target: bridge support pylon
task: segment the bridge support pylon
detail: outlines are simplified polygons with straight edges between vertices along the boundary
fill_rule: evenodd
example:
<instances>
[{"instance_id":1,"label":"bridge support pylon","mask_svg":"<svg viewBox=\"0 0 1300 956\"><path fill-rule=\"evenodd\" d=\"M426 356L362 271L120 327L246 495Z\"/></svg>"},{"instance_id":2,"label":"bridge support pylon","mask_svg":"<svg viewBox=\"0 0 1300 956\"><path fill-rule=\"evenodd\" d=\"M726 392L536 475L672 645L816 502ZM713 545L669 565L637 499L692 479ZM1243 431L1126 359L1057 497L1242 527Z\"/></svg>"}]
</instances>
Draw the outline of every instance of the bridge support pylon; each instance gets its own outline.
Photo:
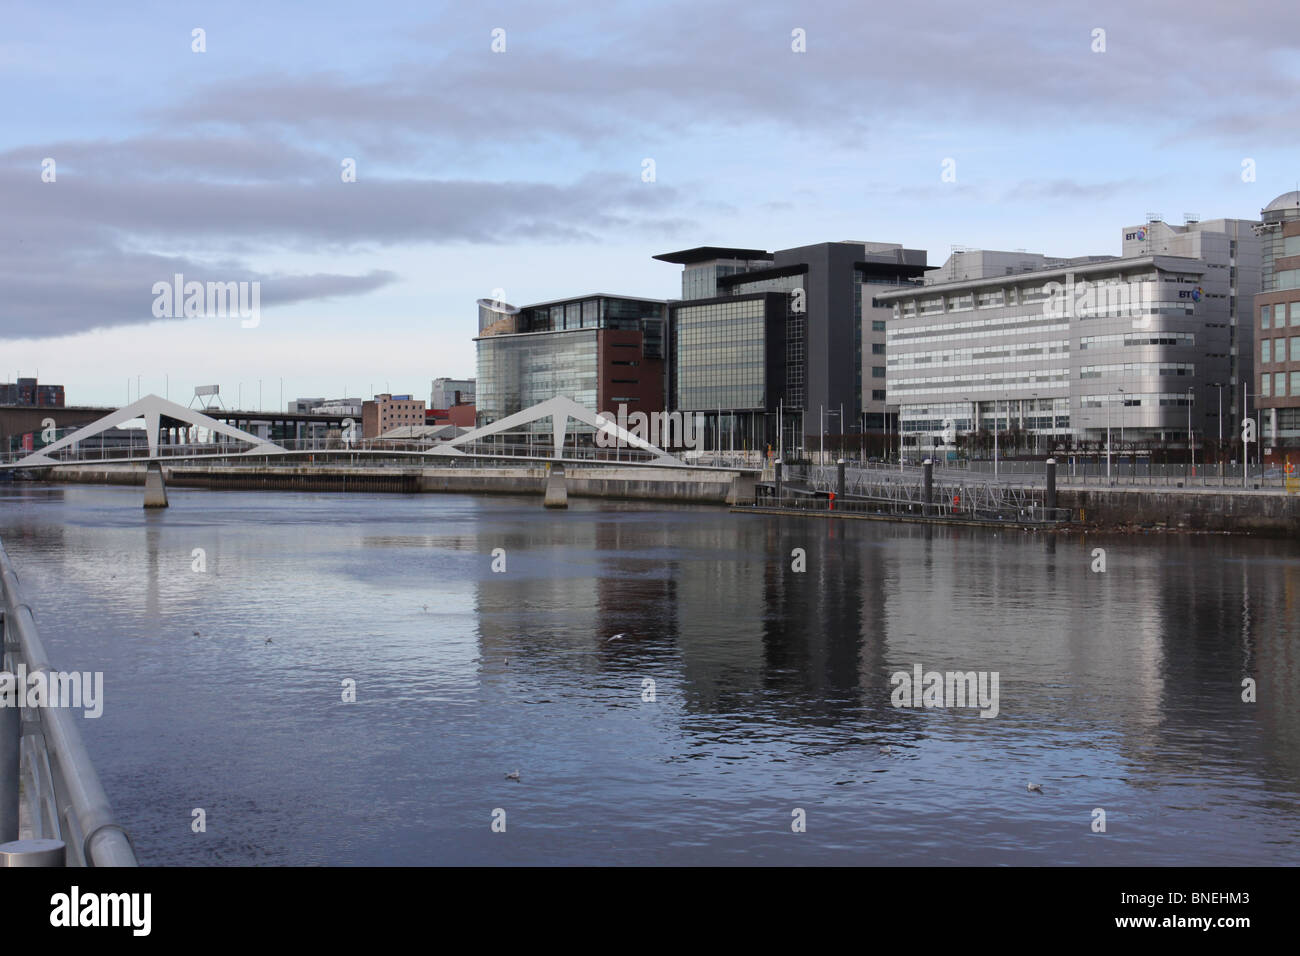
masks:
<instances>
[{"instance_id":1,"label":"bridge support pylon","mask_svg":"<svg viewBox=\"0 0 1300 956\"><path fill-rule=\"evenodd\" d=\"M150 461L147 465L143 507L147 509L168 507L164 477L160 463L156 461Z\"/></svg>"},{"instance_id":2,"label":"bridge support pylon","mask_svg":"<svg viewBox=\"0 0 1300 956\"><path fill-rule=\"evenodd\" d=\"M544 508L567 508L567 487L565 477L564 466L560 464L551 465L546 479L544 501Z\"/></svg>"}]
</instances>

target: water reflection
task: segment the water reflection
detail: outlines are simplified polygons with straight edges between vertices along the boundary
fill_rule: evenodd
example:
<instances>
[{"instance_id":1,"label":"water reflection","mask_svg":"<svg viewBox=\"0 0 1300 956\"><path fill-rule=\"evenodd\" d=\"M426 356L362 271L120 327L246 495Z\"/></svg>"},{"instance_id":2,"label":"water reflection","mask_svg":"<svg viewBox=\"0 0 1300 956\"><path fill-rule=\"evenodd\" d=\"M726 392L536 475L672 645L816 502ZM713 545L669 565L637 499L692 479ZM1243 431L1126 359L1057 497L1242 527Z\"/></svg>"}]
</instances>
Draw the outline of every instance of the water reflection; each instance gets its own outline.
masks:
<instances>
[{"instance_id":1,"label":"water reflection","mask_svg":"<svg viewBox=\"0 0 1300 956\"><path fill-rule=\"evenodd\" d=\"M325 846L332 862L613 862L615 845L648 862L1236 863L1292 860L1300 828L1293 809L1300 776L1300 722L1294 701L1300 559L1289 542L1219 537L1095 537L731 515L715 510L580 501L560 515L525 499L174 491L170 510L144 514L135 488L4 489L0 535L17 564L58 661L105 671L110 691L105 716L85 731L119 808L151 862L319 862ZM925 669L999 672L999 713L892 707L889 675L919 664ZM238 826L204 844L176 838L170 822L198 804L197 790ZM506 799L521 813L517 840L492 842L483 813ZM806 806L818 824L793 845L787 838L790 806ZM1097 805L1118 824L1101 842L1087 826ZM345 676L358 680L358 704L342 705L337 688ZM1258 681L1258 703L1241 702L1244 677ZM1094 548L1106 549L1106 572L1092 571ZM205 549L206 572L193 571L193 549ZM1025 794L1027 780L1045 783L1042 798Z\"/></svg>"}]
</instances>

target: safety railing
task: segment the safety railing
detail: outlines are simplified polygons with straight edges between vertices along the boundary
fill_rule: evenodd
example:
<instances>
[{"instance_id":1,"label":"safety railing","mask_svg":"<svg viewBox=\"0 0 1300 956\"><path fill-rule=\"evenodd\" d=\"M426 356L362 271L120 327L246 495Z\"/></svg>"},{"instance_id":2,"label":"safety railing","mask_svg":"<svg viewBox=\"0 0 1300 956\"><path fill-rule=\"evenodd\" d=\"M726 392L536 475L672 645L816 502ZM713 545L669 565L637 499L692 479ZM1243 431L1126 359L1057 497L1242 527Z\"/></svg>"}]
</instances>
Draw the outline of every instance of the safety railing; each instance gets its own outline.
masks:
<instances>
[{"instance_id":1,"label":"safety railing","mask_svg":"<svg viewBox=\"0 0 1300 956\"><path fill-rule=\"evenodd\" d=\"M1036 502L1028 501L1021 505L994 505L961 500L959 496L937 498L931 502L920 501L919 492L916 498L834 498L805 495L782 495L780 500L760 492L751 502L753 508L787 510L792 512L895 517L919 520L970 521L1027 525L1053 525L1072 520L1070 509L1046 507Z\"/></svg>"},{"instance_id":2,"label":"safety railing","mask_svg":"<svg viewBox=\"0 0 1300 956\"><path fill-rule=\"evenodd\" d=\"M27 688L37 674L49 689L63 677L50 665L29 605L23 601L13 564L0 543L0 629L3 633L5 698L0 707L0 865L137 866L137 860L129 836L115 818L77 726L73 711L48 693L32 707Z\"/></svg>"}]
</instances>

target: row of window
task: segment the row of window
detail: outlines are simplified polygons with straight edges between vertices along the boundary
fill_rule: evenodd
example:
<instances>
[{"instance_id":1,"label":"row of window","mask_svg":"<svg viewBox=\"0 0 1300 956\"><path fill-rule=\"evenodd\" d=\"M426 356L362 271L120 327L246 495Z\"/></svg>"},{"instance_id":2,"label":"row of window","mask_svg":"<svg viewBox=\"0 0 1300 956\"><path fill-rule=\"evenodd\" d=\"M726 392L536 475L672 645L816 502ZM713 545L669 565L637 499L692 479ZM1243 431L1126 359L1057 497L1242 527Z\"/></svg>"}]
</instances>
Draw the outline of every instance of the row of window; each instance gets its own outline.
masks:
<instances>
[{"instance_id":1,"label":"row of window","mask_svg":"<svg viewBox=\"0 0 1300 956\"><path fill-rule=\"evenodd\" d=\"M1080 350L1103 347L1107 345L1140 346L1160 345L1167 346L1183 346L1190 347L1195 345L1195 335L1190 333L1161 332L1156 334L1146 333L1120 333L1105 335L1085 336L1080 339Z\"/></svg>"},{"instance_id":2,"label":"row of window","mask_svg":"<svg viewBox=\"0 0 1300 956\"><path fill-rule=\"evenodd\" d=\"M1106 393L1098 395L1084 395L1080 397L1080 405L1085 408L1101 408L1111 405L1120 405L1126 407L1145 406L1185 406L1193 403L1190 394L1183 392L1177 393L1124 393L1120 395Z\"/></svg>"},{"instance_id":3,"label":"row of window","mask_svg":"<svg viewBox=\"0 0 1300 956\"><path fill-rule=\"evenodd\" d=\"M1116 364L1084 366L1080 368L1080 378L1095 378L1110 374L1125 373L1133 375L1193 375L1195 368L1193 364L1187 363L1124 363Z\"/></svg>"},{"instance_id":4,"label":"row of window","mask_svg":"<svg viewBox=\"0 0 1300 956\"><path fill-rule=\"evenodd\" d=\"M1281 338L1269 339L1260 339L1260 358L1262 363L1284 362L1289 361L1295 362L1300 361L1300 336L1292 336L1289 340ZM1288 353L1288 340L1289 342L1289 356Z\"/></svg>"},{"instance_id":5,"label":"row of window","mask_svg":"<svg viewBox=\"0 0 1300 956\"><path fill-rule=\"evenodd\" d=\"M894 398L956 391L987 392L1005 393L1008 388L1037 386L1064 385L1069 381L1067 369L1050 369L1012 375L996 375L956 377L936 377L918 378L891 383L890 388Z\"/></svg>"},{"instance_id":6,"label":"row of window","mask_svg":"<svg viewBox=\"0 0 1300 956\"><path fill-rule=\"evenodd\" d=\"M1069 340L1059 340L1052 342L1019 346L990 346L979 348L957 349L941 351L902 353L888 360L889 367L906 368L945 362L957 364L983 364L998 362L1014 361L1025 358L1043 358L1058 354L1067 354L1069 350Z\"/></svg>"},{"instance_id":7,"label":"row of window","mask_svg":"<svg viewBox=\"0 0 1300 956\"><path fill-rule=\"evenodd\" d=\"M936 342L988 337L1022 333L1026 331L1069 331L1069 324L1060 318L1036 313L1024 313L984 320L933 324L913 329L889 329L888 342L916 341ZM957 334L940 334L951 331Z\"/></svg>"},{"instance_id":8,"label":"row of window","mask_svg":"<svg viewBox=\"0 0 1300 956\"><path fill-rule=\"evenodd\" d=\"M1266 373L1262 374L1260 379L1262 396L1269 397L1287 397L1287 373L1283 372L1270 374ZM1290 396L1295 397L1300 397L1300 371L1289 372L1290 380Z\"/></svg>"},{"instance_id":9,"label":"row of window","mask_svg":"<svg viewBox=\"0 0 1300 956\"><path fill-rule=\"evenodd\" d=\"M1288 323L1292 326L1300 326L1300 301L1288 303L1279 303L1273 306L1265 305L1260 307L1260 325L1262 329L1277 328L1284 328Z\"/></svg>"},{"instance_id":10,"label":"row of window","mask_svg":"<svg viewBox=\"0 0 1300 956\"><path fill-rule=\"evenodd\" d=\"M902 423L901 430L905 433L923 432L928 433L941 433L950 424L957 434L969 433L972 429L971 418L966 418L955 418L905 419ZM1070 425L1070 417L1066 415L1014 419L1011 424L1030 430L1068 429ZM996 427L991 417L981 422L981 427L992 432L996 428L1002 432L1010 428L1004 415Z\"/></svg>"}]
</instances>

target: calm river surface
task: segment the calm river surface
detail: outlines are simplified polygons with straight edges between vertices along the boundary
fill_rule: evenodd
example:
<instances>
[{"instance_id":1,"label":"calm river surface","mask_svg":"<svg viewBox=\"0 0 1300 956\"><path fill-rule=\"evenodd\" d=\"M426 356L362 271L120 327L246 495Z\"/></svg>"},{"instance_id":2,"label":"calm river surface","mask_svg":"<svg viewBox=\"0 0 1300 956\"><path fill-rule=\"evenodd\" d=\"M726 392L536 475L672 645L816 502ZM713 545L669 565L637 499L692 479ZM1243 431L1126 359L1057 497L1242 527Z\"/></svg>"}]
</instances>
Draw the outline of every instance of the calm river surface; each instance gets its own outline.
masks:
<instances>
[{"instance_id":1,"label":"calm river surface","mask_svg":"<svg viewBox=\"0 0 1300 956\"><path fill-rule=\"evenodd\" d=\"M568 512L545 512L538 499L170 490L170 509L144 513L139 488L0 485L0 530L56 667L105 673L104 716L80 722L104 784L146 864L852 863L857 864L1271 864L1300 862L1300 549L1293 542L1221 537L1083 537L734 515L718 509L572 500ZM892 707L890 674L923 669L999 672L999 712ZM1243 677L1257 681L1258 703L1241 702ZM191 832L193 809L206 810L206 833ZM1092 832L1094 807L1106 810L1106 833ZM807 571L791 571L793 548L806 551ZM806 833L791 832L794 809L806 812ZM356 680L356 703L341 700L346 679ZM1092 571L1096 547L1105 548L1106 572ZM505 810L506 833L491 831L496 809ZM496 548L504 549L505 573L491 570ZM193 571L196 548L206 552L206 572Z\"/></svg>"}]
</instances>

